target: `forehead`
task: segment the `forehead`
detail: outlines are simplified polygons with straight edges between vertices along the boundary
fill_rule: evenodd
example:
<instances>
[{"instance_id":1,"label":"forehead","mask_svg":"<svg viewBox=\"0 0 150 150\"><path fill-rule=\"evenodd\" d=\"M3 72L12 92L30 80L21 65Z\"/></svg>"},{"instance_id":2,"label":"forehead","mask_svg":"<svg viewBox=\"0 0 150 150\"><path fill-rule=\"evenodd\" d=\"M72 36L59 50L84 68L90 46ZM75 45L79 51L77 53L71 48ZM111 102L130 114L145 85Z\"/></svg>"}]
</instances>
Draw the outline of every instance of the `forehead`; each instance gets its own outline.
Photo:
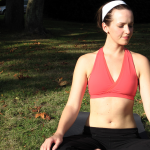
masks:
<instances>
[{"instance_id":1,"label":"forehead","mask_svg":"<svg viewBox=\"0 0 150 150\"><path fill-rule=\"evenodd\" d=\"M114 22L133 22L133 14L131 10L124 9L120 10L114 9L112 12L112 18Z\"/></svg>"}]
</instances>

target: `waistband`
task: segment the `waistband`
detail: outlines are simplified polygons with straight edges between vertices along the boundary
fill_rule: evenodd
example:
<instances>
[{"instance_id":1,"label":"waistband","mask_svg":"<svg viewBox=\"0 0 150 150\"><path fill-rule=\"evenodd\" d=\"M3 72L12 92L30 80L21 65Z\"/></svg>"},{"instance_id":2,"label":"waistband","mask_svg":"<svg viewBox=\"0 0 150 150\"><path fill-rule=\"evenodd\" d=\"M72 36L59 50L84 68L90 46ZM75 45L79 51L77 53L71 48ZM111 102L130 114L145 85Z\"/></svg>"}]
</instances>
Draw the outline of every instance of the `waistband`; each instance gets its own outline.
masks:
<instances>
[{"instance_id":1,"label":"waistband","mask_svg":"<svg viewBox=\"0 0 150 150\"><path fill-rule=\"evenodd\" d=\"M97 134L102 135L106 134L110 134L111 136L111 134L122 135L137 134L138 136L138 128L127 128L121 129L107 128L100 128L94 127L84 126L83 134L90 134L88 135Z\"/></svg>"}]
</instances>

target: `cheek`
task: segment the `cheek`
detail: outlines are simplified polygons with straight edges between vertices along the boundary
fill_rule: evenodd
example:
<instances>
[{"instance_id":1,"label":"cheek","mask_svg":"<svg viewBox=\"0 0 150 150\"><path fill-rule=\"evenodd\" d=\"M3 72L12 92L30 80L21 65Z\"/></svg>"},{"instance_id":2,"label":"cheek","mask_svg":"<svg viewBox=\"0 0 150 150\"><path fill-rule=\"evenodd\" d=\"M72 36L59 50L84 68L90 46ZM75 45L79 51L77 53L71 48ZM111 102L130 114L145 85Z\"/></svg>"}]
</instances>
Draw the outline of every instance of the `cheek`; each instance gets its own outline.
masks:
<instances>
[{"instance_id":1,"label":"cheek","mask_svg":"<svg viewBox=\"0 0 150 150\"><path fill-rule=\"evenodd\" d=\"M113 37L117 37L115 38L120 37L123 35L123 31L120 29L115 29L113 32Z\"/></svg>"}]
</instances>

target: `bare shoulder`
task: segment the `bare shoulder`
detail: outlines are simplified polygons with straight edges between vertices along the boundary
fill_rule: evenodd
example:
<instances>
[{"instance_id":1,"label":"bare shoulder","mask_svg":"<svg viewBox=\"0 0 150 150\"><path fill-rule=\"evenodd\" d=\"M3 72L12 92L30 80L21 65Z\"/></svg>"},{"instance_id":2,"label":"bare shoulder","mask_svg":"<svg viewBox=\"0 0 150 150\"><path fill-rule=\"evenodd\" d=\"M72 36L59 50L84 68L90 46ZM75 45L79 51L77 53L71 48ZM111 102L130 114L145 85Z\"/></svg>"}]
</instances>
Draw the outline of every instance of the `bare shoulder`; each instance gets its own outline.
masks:
<instances>
[{"instance_id":1,"label":"bare shoulder","mask_svg":"<svg viewBox=\"0 0 150 150\"><path fill-rule=\"evenodd\" d=\"M141 54L130 51L132 55L134 62L139 65L149 64L149 62L148 58Z\"/></svg>"},{"instance_id":2,"label":"bare shoulder","mask_svg":"<svg viewBox=\"0 0 150 150\"><path fill-rule=\"evenodd\" d=\"M81 65L82 66L83 65L85 67L91 65L89 64L93 65L92 64L95 59L96 55L98 51L96 51L94 52L85 54L79 57L77 61L77 65Z\"/></svg>"},{"instance_id":3,"label":"bare shoulder","mask_svg":"<svg viewBox=\"0 0 150 150\"><path fill-rule=\"evenodd\" d=\"M134 63L138 76L140 76L141 73L146 72L146 69L148 71L150 67L150 64L148 58L141 54L133 52L130 51L132 55Z\"/></svg>"}]
</instances>

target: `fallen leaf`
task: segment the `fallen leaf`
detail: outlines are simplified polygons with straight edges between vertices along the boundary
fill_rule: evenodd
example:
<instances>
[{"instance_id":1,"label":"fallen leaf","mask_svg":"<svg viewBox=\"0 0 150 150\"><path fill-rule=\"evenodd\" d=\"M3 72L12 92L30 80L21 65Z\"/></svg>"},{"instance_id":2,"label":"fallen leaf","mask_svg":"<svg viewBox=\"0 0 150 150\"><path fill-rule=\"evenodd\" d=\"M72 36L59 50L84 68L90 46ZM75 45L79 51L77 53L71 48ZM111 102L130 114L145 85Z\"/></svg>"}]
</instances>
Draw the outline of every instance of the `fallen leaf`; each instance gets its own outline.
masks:
<instances>
[{"instance_id":1,"label":"fallen leaf","mask_svg":"<svg viewBox=\"0 0 150 150\"><path fill-rule=\"evenodd\" d=\"M0 73L1 75L3 73L3 69Z\"/></svg>"},{"instance_id":2,"label":"fallen leaf","mask_svg":"<svg viewBox=\"0 0 150 150\"><path fill-rule=\"evenodd\" d=\"M66 93L70 93L70 91L65 91Z\"/></svg>"},{"instance_id":3,"label":"fallen leaf","mask_svg":"<svg viewBox=\"0 0 150 150\"><path fill-rule=\"evenodd\" d=\"M62 81L63 77L62 77L58 79L58 82Z\"/></svg>"},{"instance_id":4,"label":"fallen leaf","mask_svg":"<svg viewBox=\"0 0 150 150\"><path fill-rule=\"evenodd\" d=\"M66 81L62 81L58 83L60 84L58 85L63 86L65 86L69 83Z\"/></svg>"},{"instance_id":5,"label":"fallen leaf","mask_svg":"<svg viewBox=\"0 0 150 150\"><path fill-rule=\"evenodd\" d=\"M4 106L3 104L3 107L7 107L6 103Z\"/></svg>"},{"instance_id":6,"label":"fallen leaf","mask_svg":"<svg viewBox=\"0 0 150 150\"><path fill-rule=\"evenodd\" d=\"M37 118L42 114L39 113L35 115L35 118Z\"/></svg>"},{"instance_id":7,"label":"fallen leaf","mask_svg":"<svg viewBox=\"0 0 150 150\"><path fill-rule=\"evenodd\" d=\"M142 104L143 103L142 100L139 100L139 103Z\"/></svg>"},{"instance_id":8,"label":"fallen leaf","mask_svg":"<svg viewBox=\"0 0 150 150\"><path fill-rule=\"evenodd\" d=\"M45 119L48 120L50 120L52 118L46 114L46 115Z\"/></svg>"},{"instance_id":9,"label":"fallen leaf","mask_svg":"<svg viewBox=\"0 0 150 150\"><path fill-rule=\"evenodd\" d=\"M32 109L32 112L37 112L39 110L35 109Z\"/></svg>"},{"instance_id":10,"label":"fallen leaf","mask_svg":"<svg viewBox=\"0 0 150 150\"><path fill-rule=\"evenodd\" d=\"M24 76L23 75L19 75L18 77L20 80L24 79Z\"/></svg>"},{"instance_id":11,"label":"fallen leaf","mask_svg":"<svg viewBox=\"0 0 150 150\"><path fill-rule=\"evenodd\" d=\"M41 117L41 118L46 120L50 120L51 118L49 115L44 112L43 113L39 113L35 115L35 118Z\"/></svg>"},{"instance_id":12,"label":"fallen leaf","mask_svg":"<svg viewBox=\"0 0 150 150\"><path fill-rule=\"evenodd\" d=\"M0 65L3 65L4 63L4 61L2 61L1 63L0 61Z\"/></svg>"},{"instance_id":13,"label":"fallen leaf","mask_svg":"<svg viewBox=\"0 0 150 150\"><path fill-rule=\"evenodd\" d=\"M15 52L13 51L19 48L12 48L10 51L10 53Z\"/></svg>"},{"instance_id":14,"label":"fallen leaf","mask_svg":"<svg viewBox=\"0 0 150 150\"><path fill-rule=\"evenodd\" d=\"M32 109L32 112L39 112L41 108L41 106L37 106L39 107L34 107L37 109Z\"/></svg>"},{"instance_id":15,"label":"fallen leaf","mask_svg":"<svg viewBox=\"0 0 150 150\"><path fill-rule=\"evenodd\" d=\"M3 115L1 112L0 115Z\"/></svg>"},{"instance_id":16,"label":"fallen leaf","mask_svg":"<svg viewBox=\"0 0 150 150\"><path fill-rule=\"evenodd\" d=\"M46 113L44 112L42 113L40 114L42 115L40 115L42 119L45 119L46 115Z\"/></svg>"},{"instance_id":17,"label":"fallen leaf","mask_svg":"<svg viewBox=\"0 0 150 150\"><path fill-rule=\"evenodd\" d=\"M23 79L32 78L27 75L28 76L23 76L22 74L18 76L17 75L18 79L23 80Z\"/></svg>"}]
</instances>

